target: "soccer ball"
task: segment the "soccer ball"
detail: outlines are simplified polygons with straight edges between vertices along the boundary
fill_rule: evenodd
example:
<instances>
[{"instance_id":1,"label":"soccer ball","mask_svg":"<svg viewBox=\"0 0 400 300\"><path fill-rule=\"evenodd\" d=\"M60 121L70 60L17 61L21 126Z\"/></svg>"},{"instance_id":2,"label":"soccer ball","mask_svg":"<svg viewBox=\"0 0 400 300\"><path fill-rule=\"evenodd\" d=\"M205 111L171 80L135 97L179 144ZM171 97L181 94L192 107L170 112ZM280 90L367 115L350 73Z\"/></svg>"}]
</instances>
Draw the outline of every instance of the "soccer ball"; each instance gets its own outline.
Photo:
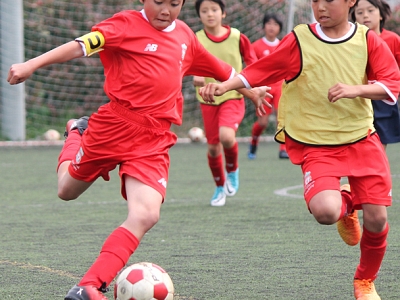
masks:
<instances>
[{"instance_id":1,"label":"soccer ball","mask_svg":"<svg viewBox=\"0 0 400 300\"><path fill-rule=\"evenodd\" d=\"M139 263L136 263L125 268L117 277L114 287L114 300L172 300L174 295L174 288L172 280L166 271L156 264L148 262L143 262Z\"/></svg>"},{"instance_id":2,"label":"soccer ball","mask_svg":"<svg viewBox=\"0 0 400 300\"><path fill-rule=\"evenodd\" d=\"M53 129L50 129L46 131L43 136L45 140L49 141L53 141L60 140L60 134L57 130Z\"/></svg>"},{"instance_id":3,"label":"soccer ball","mask_svg":"<svg viewBox=\"0 0 400 300\"><path fill-rule=\"evenodd\" d=\"M204 132L201 128L197 127L193 127L189 130L188 135L188 136L192 142L199 142L203 141L205 136L204 137Z\"/></svg>"}]
</instances>

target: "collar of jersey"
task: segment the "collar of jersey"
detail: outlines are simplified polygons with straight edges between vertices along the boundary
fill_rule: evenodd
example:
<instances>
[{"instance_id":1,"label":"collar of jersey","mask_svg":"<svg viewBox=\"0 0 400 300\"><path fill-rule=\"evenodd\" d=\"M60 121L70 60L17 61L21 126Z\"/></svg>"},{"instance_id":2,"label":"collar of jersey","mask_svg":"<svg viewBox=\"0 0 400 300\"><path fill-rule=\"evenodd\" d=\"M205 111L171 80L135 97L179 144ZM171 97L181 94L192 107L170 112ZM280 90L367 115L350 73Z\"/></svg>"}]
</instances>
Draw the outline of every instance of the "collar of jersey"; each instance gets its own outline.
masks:
<instances>
[{"instance_id":1,"label":"collar of jersey","mask_svg":"<svg viewBox=\"0 0 400 300\"><path fill-rule=\"evenodd\" d=\"M168 27L161 31L166 32L170 32L174 30L176 26L176 22L174 20ZM149 21L143 8L141 11L142 16L149 22Z\"/></svg>"},{"instance_id":2,"label":"collar of jersey","mask_svg":"<svg viewBox=\"0 0 400 300\"><path fill-rule=\"evenodd\" d=\"M339 42L347 39L353 34L355 30L355 26L353 23L349 22L350 26L351 26L349 31L343 36L339 38L334 39L330 38L323 33L320 23L317 23L316 25L316 29L317 33L321 39L322 39L329 42Z\"/></svg>"}]
</instances>

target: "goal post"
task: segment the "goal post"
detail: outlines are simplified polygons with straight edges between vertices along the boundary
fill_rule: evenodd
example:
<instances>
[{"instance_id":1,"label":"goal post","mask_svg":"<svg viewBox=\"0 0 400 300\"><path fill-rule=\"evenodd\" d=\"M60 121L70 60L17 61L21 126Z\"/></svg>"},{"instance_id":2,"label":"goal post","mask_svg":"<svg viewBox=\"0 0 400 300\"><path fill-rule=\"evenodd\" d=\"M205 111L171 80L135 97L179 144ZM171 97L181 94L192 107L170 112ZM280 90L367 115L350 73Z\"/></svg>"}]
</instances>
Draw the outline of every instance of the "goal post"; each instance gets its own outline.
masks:
<instances>
[{"instance_id":1,"label":"goal post","mask_svg":"<svg viewBox=\"0 0 400 300\"><path fill-rule=\"evenodd\" d=\"M23 10L23 0L0 0L0 47L1 67L0 80L1 78L0 93L1 135L6 139L17 141L25 140L25 85L24 83L13 86L9 85L7 81L8 71L11 64L24 61L24 33Z\"/></svg>"}]
</instances>

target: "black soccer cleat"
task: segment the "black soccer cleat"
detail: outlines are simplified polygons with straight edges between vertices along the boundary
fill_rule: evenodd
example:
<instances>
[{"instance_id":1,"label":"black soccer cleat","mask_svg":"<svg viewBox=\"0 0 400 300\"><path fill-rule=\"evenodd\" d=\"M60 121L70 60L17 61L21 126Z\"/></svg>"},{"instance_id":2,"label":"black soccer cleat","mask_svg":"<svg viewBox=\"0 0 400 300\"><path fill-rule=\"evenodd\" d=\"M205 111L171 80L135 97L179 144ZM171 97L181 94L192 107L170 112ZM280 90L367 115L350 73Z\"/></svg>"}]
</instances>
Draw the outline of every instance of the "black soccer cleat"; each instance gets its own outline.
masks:
<instances>
[{"instance_id":1,"label":"black soccer cleat","mask_svg":"<svg viewBox=\"0 0 400 300\"><path fill-rule=\"evenodd\" d=\"M289 159L289 157L288 153L284 150L280 150L279 153L279 158L282 159Z\"/></svg>"},{"instance_id":2,"label":"black soccer cleat","mask_svg":"<svg viewBox=\"0 0 400 300\"><path fill-rule=\"evenodd\" d=\"M254 145L250 144L249 146L249 150L247 154L248 154L248 159L253 160L256 158L257 145Z\"/></svg>"},{"instance_id":3,"label":"black soccer cleat","mask_svg":"<svg viewBox=\"0 0 400 300\"><path fill-rule=\"evenodd\" d=\"M88 126L88 122L89 118L88 116L85 116L78 119L71 119L67 122L66 127L64 134L64 137L67 138L70 131L77 129L79 132L81 136L85 130L86 130Z\"/></svg>"},{"instance_id":4,"label":"black soccer cleat","mask_svg":"<svg viewBox=\"0 0 400 300\"><path fill-rule=\"evenodd\" d=\"M94 286L80 286L76 285L72 288L71 288L67 295L65 296L64 300L107 300L107 299L99 289L98 289ZM102 289L102 290L106 291L109 289Z\"/></svg>"}]
</instances>

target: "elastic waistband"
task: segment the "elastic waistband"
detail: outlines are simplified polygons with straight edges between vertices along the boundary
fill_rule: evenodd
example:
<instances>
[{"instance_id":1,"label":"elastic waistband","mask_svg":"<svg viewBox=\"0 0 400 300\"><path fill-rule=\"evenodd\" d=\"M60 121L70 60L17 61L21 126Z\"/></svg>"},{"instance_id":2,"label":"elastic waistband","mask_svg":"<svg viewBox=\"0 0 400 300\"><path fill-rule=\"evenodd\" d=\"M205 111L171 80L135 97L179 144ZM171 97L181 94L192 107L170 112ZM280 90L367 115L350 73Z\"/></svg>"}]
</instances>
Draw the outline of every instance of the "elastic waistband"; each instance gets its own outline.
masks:
<instances>
[{"instance_id":1,"label":"elastic waistband","mask_svg":"<svg viewBox=\"0 0 400 300\"><path fill-rule=\"evenodd\" d=\"M122 117L126 119L147 127L167 130L170 129L171 125L170 121L160 119L158 120L150 116L142 115L137 113L122 106L115 102L110 102L109 107L117 114Z\"/></svg>"}]
</instances>

